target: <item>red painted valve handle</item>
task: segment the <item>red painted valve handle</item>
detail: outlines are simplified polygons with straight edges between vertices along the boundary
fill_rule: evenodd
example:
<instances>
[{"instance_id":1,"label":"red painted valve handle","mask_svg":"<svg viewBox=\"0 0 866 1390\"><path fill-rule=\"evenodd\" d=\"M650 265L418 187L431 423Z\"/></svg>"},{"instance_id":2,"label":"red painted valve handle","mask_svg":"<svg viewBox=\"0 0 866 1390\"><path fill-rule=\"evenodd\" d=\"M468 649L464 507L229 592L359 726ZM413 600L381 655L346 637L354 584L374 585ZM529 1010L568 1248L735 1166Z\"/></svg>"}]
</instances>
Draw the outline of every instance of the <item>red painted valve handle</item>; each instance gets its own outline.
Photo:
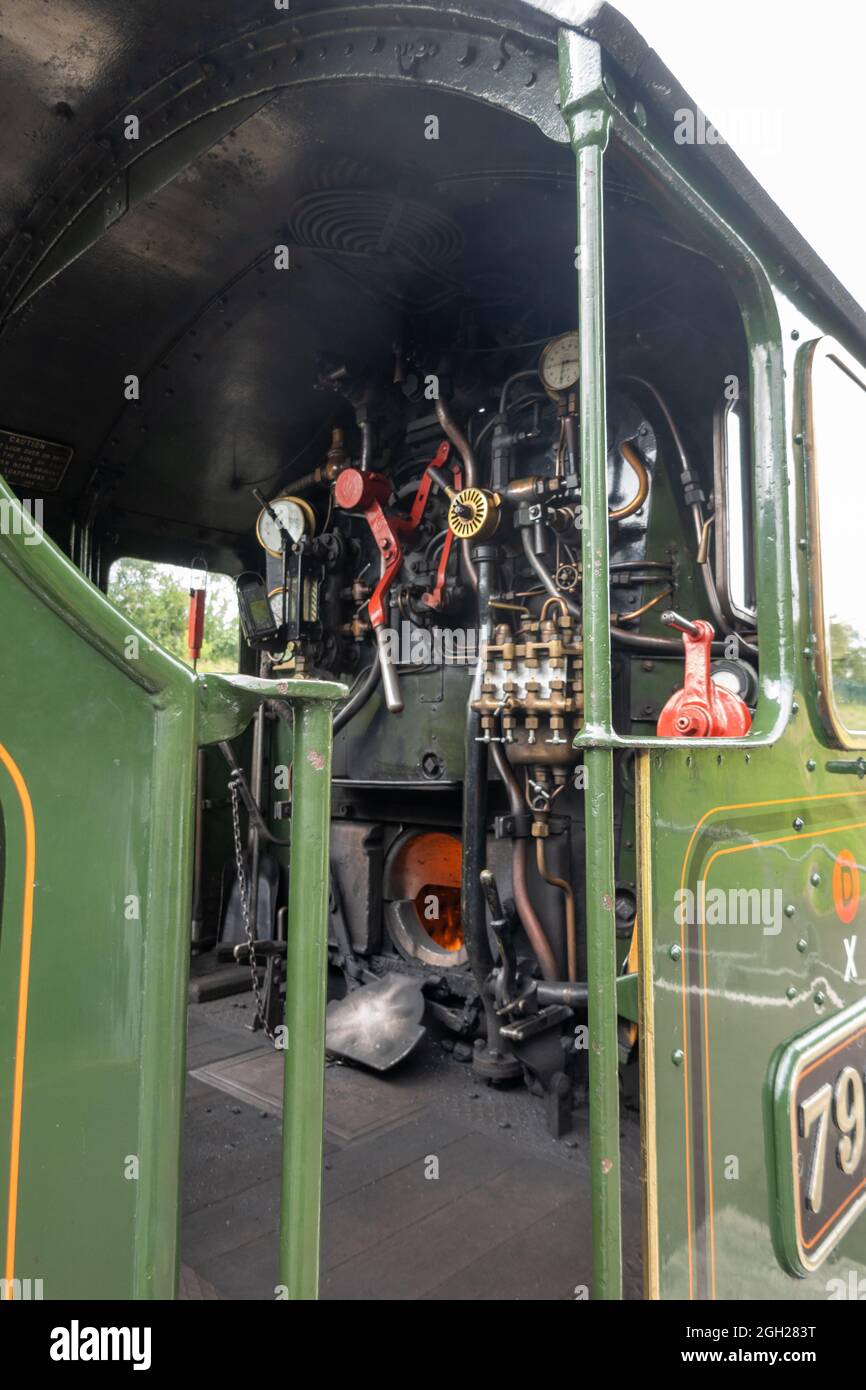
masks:
<instances>
[{"instance_id":1,"label":"red painted valve handle","mask_svg":"<svg viewBox=\"0 0 866 1390\"><path fill-rule=\"evenodd\" d=\"M685 656L684 686L665 703L658 720L657 731L658 736L693 738L720 737L742 737L751 729L751 715L747 706L739 697L713 680L711 674L711 648L714 632L712 625L701 619L692 622L674 613L662 613L662 622L682 632Z\"/></svg>"},{"instance_id":2,"label":"red painted valve handle","mask_svg":"<svg viewBox=\"0 0 866 1390\"><path fill-rule=\"evenodd\" d=\"M334 498L336 505L345 510L360 511L367 522L380 555L380 576L367 604L370 621L379 650L381 675L387 708L393 713L400 713L404 707L397 674L392 663L384 630L387 624L387 596L391 585L403 565L404 556L401 541L414 535L423 519L433 480L426 469L416 494L409 518L386 514L384 509L392 494L391 481L382 473L347 467L339 473L334 486ZM451 447L445 440L438 450L433 466L443 466L447 461Z\"/></svg>"}]
</instances>

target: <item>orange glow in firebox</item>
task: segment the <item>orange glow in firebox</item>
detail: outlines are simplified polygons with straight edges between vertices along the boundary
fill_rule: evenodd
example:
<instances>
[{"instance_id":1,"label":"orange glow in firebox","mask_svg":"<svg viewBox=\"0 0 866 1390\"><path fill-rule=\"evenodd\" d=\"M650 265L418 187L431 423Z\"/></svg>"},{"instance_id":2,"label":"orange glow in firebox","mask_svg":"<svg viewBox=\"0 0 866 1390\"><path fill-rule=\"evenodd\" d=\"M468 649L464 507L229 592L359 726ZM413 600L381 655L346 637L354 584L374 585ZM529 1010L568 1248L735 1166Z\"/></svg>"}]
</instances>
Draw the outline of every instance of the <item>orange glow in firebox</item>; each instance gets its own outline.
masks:
<instances>
[{"instance_id":1,"label":"orange glow in firebox","mask_svg":"<svg viewBox=\"0 0 866 1390\"><path fill-rule=\"evenodd\" d=\"M451 952L460 951L464 944L460 906L462 845L454 835L437 831L420 833L408 839L398 854L394 869L396 891L399 896L414 902L419 921L433 942L441 949Z\"/></svg>"},{"instance_id":2,"label":"orange glow in firebox","mask_svg":"<svg viewBox=\"0 0 866 1390\"><path fill-rule=\"evenodd\" d=\"M460 908L460 888L431 884L423 887L415 898L416 909L426 932L440 948L454 952L459 951L464 944Z\"/></svg>"}]
</instances>

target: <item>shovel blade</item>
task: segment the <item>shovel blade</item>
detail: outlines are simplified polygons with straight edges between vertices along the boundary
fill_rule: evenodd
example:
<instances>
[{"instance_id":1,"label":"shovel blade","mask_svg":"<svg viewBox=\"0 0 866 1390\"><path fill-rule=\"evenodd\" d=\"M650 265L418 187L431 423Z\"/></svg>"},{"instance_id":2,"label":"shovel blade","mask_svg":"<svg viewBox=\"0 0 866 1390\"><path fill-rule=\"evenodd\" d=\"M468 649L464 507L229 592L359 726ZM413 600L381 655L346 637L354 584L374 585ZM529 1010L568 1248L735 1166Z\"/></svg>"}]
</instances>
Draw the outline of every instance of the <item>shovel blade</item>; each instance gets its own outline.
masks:
<instances>
[{"instance_id":1,"label":"shovel blade","mask_svg":"<svg viewBox=\"0 0 866 1390\"><path fill-rule=\"evenodd\" d=\"M427 1033L421 1022L424 1011L424 1000L420 984L408 977L392 974L374 983L365 985L328 1006L326 1025L326 1048L329 1053L381 1072L387 1071L407 1057Z\"/></svg>"}]
</instances>

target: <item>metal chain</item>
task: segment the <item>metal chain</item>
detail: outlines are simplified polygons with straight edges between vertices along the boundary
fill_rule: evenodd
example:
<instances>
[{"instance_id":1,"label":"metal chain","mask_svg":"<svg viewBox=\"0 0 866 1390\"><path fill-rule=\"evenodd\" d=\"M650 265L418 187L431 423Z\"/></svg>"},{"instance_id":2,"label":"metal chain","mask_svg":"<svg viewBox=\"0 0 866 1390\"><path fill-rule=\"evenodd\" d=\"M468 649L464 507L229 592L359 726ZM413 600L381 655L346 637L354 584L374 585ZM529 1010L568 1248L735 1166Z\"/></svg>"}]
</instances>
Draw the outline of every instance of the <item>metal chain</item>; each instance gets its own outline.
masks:
<instances>
[{"instance_id":1,"label":"metal chain","mask_svg":"<svg viewBox=\"0 0 866 1390\"><path fill-rule=\"evenodd\" d=\"M236 779L230 778L228 783L231 801L237 880L244 929L248 946L252 986L258 1019L265 1033L271 1041L275 1042L275 1035L267 1020L263 998L258 979L258 965L255 951L253 931L249 911L249 903L241 835L239 807L239 791Z\"/></svg>"}]
</instances>

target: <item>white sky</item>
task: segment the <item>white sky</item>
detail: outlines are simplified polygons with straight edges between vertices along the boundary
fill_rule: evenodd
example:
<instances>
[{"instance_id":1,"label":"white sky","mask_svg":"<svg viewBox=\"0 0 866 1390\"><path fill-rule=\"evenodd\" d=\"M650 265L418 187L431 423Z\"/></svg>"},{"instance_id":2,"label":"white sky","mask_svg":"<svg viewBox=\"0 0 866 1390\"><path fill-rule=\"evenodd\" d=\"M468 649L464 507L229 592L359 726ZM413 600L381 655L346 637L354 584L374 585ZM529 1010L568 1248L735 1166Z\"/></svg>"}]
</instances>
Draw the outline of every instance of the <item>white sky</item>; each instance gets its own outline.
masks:
<instances>
[{"instance_id":1,"label":"white sky","mask_svg":"<svg viewBox=\"0 0 866 1390\"><path fill-rule=\"evenodd\" d=\"M864 245L864 62L866 43L866 3L862 0L822 0L819 5L796 0L612 0L649 43L777 203L860 304L866 306L866 260Z\"/></svg>"}]
</instances>

